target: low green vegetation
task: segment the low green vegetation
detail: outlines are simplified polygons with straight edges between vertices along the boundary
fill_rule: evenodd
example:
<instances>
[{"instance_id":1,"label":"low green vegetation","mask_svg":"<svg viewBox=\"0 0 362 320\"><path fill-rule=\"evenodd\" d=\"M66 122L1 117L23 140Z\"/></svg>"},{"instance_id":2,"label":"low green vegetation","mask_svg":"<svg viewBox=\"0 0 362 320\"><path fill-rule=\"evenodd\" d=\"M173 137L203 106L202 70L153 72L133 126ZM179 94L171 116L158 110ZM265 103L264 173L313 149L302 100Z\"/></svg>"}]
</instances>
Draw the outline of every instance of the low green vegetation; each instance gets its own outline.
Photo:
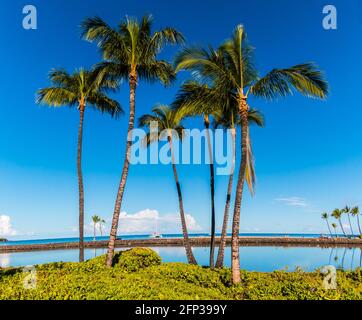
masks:
<instances>
[{"instance_id":1,"label":"low green vegetation","mask_svg":"<svg viewBox=\"0 0 362 320\"><path fill-rule=\"evenodd\" d=\"M36 266L36 289L25 289L23 285L25 278L30 274L22 272L21 268L4 269L0 271L0 299L138 299L262 299L362 299L362 269L347 272L337 271L337 290L324 290L322 284L324 276L319 271L308 273L298 270L293 272L277 271L271 273L251 272L241 271L241 284L231 286L231 271L225 268L212 270L200 266L177 263L161 263L161 258L151 249L137 248L114 255L114 268L108 268L104 266L105 256L101 256L81 263L66 263L62 262Z\"/></svg>"}]
</instances>

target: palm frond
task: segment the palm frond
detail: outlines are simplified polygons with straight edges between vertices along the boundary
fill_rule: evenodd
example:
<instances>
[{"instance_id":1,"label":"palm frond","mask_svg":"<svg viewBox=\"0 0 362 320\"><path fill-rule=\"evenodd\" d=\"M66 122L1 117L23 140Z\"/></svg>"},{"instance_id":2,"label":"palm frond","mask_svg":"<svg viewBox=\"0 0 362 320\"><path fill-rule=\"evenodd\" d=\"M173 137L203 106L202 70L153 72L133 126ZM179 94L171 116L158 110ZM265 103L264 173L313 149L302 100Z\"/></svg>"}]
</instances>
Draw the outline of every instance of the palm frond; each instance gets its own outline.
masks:
<instances>
[{"instance_id":1,"label":"palm frond","mask_svg":"<svg viewBox=\"0 0 362 320\"><path fill-rule=\"evenodd\" d=\"M100 111L103 113L107 113L116 118L123 114L124 114L124 112L121 106L117 101L110 98L108 96L101 92L94 92L89 96L87 97L87 101L91 106Z\"/></svg>"},{"instance_id":2,"label":"palm frond","mask_svg":"<svg viewBox=\"0 0 362 320\"><path fill-rule=\"evenodd\" d=\"M49 88L45 88L38 90L37 95L36 103L41 104L46 104L52 106L57 107L65 105L73 106L77 104L78 101L77 96L74 92L72 92L67 89L60 87L47 87Z\"/></svg>"},{"instance_id":3,"label":"palm frond","mask_svg":"<svg viewBox=\"0 0 362 320\"><path fill-rule=\"evenodd\" d=\"M137 69L138 75L141 79L145 80L148 82L152 83L160 80L162 84L167 85L171 83L176 79L176 75L172 65L167 62L162 60L157 61L153 61L149 63L145 64L140 64Z\"/></svg>"},{"instance_id":4,"label":"palm frond","mask_svg":"<svg viewBox=\"0 0 362 320\"><path fill-rule=\"evenodd\" d=\"M248 188L252 196L254 196L255 192L255 188L256 178L255 169L254 158L252 148L251 140L249 131L248 129L247 140L246 165L245 176L245 180L248 186Z\"/></svg>"},{"instance_id":5,"label":"palm frond","mask_svg":"<svg viewBox=\"0 0 362 320\"><path fill-rule=\"evenodd\" d=\"M82 38L87 40L91 42L96 42L99 47L103 53L105 59L113 59L119 61L127 61L129 56L125 45L124 40L121 36L116 30L112 28L104 21L100 17L86 18L81 24Z\"/></svg>"},{"instance_id":6,"label":"palm frond","mask_svg":"<svg viewBox=\"0 0 362 320\"><path fill-rule=\"evenodd\" d=\"M255 96L273 99L279 96L283 97L292 94L294 89L303 95L316 98L325 99L328 94L328 84L323 75L319 70L317 66L311 63L297 65L286 69L275 69L259 80L251 87L250 92Z\"/></svg>"}]
</instances>

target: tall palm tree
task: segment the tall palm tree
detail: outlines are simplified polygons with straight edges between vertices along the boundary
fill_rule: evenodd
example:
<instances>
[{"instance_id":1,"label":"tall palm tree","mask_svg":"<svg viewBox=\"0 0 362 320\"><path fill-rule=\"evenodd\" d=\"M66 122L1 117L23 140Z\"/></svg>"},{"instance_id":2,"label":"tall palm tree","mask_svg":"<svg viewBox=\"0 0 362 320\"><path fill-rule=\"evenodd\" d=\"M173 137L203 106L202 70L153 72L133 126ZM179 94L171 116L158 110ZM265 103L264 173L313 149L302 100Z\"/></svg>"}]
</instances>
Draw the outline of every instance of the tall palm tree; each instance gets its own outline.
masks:
<instances>
[{"instance_id":1,"label":"tall palm tree","mask_svg":"<svg viewBox=\"0 0 362 320\"><path fill-rule=\"evenodd\" d=\"M335 209L332 213L331 216L335 218L338 221L342 231L344 235L345 236L346 236L345 229L344 231L343 225L341 220L343 212L339 209Z\"/></svg>"},{"instance_id":2,"label":"tall palm tree","mask_svg":"<svg viewBox=\"0 0 362 320\"><path fill-rule=\"evenodd\" d=\"M348 219L351 232L352 236L354 236L353 228L352 225L350 217L351 213L351 208L348 206L344 206L346 207L342 209L342 213L345 213L347 215Z\"/></svg>"},{"instance_id":3,"label":"tall palm tree","mask_svg":"<svg viewBox=\"0 0 362 320\"><path fill-rule=\"evenodd\" d=\"M226 243L227 230L233 178L235 159L235 147L236 127L240 122L237 112L235 115L236 105L235 107L236 100L231 92L226 95L205 84L202 84L196 81L188 81L183 85L176 98L173 106L184 117L188 116L203 115L206 129L209 129L209 117L211 114L214 118L214 128L221 126L230 130L230 134L232 139L232 165L230 171L227 195L226 200L221 238L216 264L216 267L222 267L224 258L224 250ZM211 229L210 262L210 267L213 267L215 230L215 210L212 210ZM258 111L250 109L248 115L250 123L255 123L260 126L264 126L264 120L262 115ZM214 186L213 167L210 166L211 175L210 176L211 195L213 195ZM247 180L251 193L253 193L253 174L247 175ZM250 162L248 169L253 167L252 154L249 158ZM210 139L209 134L206 139ZM210 142L207 144L210 146ZM252 169L251 172L255 171Z\"/></svg>"},{"instance_id":4,"label":"tall palm tree","mask_svg":"<svg viewBox=\"0 0 362 320\"><path fill-rule=\"evenodd\" d=\"M328 218L329 220L329 216L328 213L322 213L322 219L325 220L330 234L331 236L332 237L333 237L331 229L329 223Z\"/></svg>"},{"instance_id":5,"label":"tall palm tree","mask_svg":"<svg viewBox=\"0 0 362 320\"><path fill-rule=\"evenodd\" d=\"M197 264L196 260L193 254L189 240L186 219L184 211L183 201L180 183L178 177L174 156L173 144L173 140L178 138L182 139L183 135L183 127L180 121L180 117L177 112L166 106L161 105L154 107L151 114L146 114L139 118L139 126L150 128L153 124L157 124L158 128L157 132L151 131L147 134L145 142L149 145L151 142L167 140L170 149L172 166L178 195L181 222L182 230L187 257L190 264Z\"/></svg>"},{"instance_id":6,"label":"tall palm tree","mask_svg":"<svg viewBox=\"0 0 362 320\"><path fill-rule=\"evenodd\" d=\"M361 227L360 223L359 214L360 216L359 208L360 207L356 206L352 208L350 212L351 212L352 216L356 217L357 219L357 223L360 236L362 235Z\"/></svg>"},{"instance_id":7,"label":"tall palm tree","mask_svg":"<svg viewBox=\"0 0 362 320\"><path fill-rule=\"evenodd\" d=\"M331 225L333 228L335 233L335 237L337 237L337 231L338 225L336 223L332 223Z\"/></svg>"},{"instance_id":8,"label":"tall palm tree","mask_svg":"<svg viewBox=\"0 0 362 320\"><path fill-rule=\"evenodd\" d=\"M220 242L216 264L216 267L222 268L224 263L224 253L226 244L228 223L229 223L229 210L231 201L231 197L235 165L236 149L236 128L241 126L241 121L237 114L231 117L227 112L225 117L220 118L216 116L215 123L216 126L222 126L225 128L230 128L232 141L232 166L230 171L229 180L227 191L226 204L225 203L223 222ZM249 127L248 129L247 144L247 153L245 179L246 182L251 195L253 197L255 192L254 188L256 177L254 165L254 159ZM249 108L248 113L248 126L255 124L260 127L264 127L264 117L258 110ZM230 120L234 120L234 124L231 124ZM233 100L234 104L237 100Z\"/></svg>"},{"instance_id":9,"label":"tall palm tree","mask_svg":"<svg viewBox=\"0 0 362 320\"><path fill-rule=\"evenodd\" d=\"M211 90L207 85L203 85L195 81L189 81L182 85L182 87L177 96L172 106L183 117L200 115L203 116L203 121L206 131L206 136L209 156L210 180L211 220L211 228L210 257L209 262L210 268L214 268L215 231L215 178L213 152L212 144L210 134L210 115L219 107L215 104L206 104L205 107L204 98L205 96L211 94Z\"/></svg>"},{"instance_id":10,"label":"tall palm tree","mask_svg":"<svg viewBox=\"0 0 362 320\"><path fill-rule=\"evenodd\" d=\"M175 72L172 66L166 61L157 59L158 55L165 45L182 43L184 39L181 33L174 29L168 27L153 33L151 32L152 24L152 16L144 16L140 23L134 18L126 17L125 21L122 21L117 29L111 27L99 17L89 18L84 21L81 26L84 38L89 41L96 42L100 48L106 61L100 64L99 68L105 70L107 74L111 75L116 78L128 81L130 90L130 106L128 130L125 156L122 174L117 194L110 233L110 237L107 254L106 264L110 267L113 259L115 242L117 234L120 212L129 169L129 162L132 140L132 131L134 127L135 109L135 101L136 89L140 80L145 80L149 82L160 82L166 85L170 84L175 78Z\"/></svg>"},{"instance_id":11,"label":"tall palm tree","mask_svg":"<svg viewBox=\"0 0 362 320\"><path fill-rule=\"evenodd\" d=\"M191 70L200 78L205 78L212 82L215 88L225 93L231 91L236 95L238 110L242 125L241 159L237 186L232 228L232 280L234 284L240 282L239 240L240 214L244 182L247 169L248 145L248 101L249 95L271 99L292 94L294 89L304 95L323 99L327 96L328 86L321 73L314 64L310 63L298 65L285 69L274 69L264 77L255 80L257 73L252 61L253 49L247 42L243 26L239 25L235 30L231 39L227 40L217 52L217 57L213 57L214 53L201 48L187 48L180 52L176 58L177 70L185 69Z\"/></svg>"},{"instance_id":12,"label":"tall palm tree","mask_svg":"<svg viewBox=\"0 0 362 320\"><path fill-rule=\"evenodd\" d=\"M95 242L96 238L96 229L97 225L100 225L101 219L98 215L94 215L92 216L93 228L93 239Z\"/></svg>"},{"instance_id":13,"label":"tall palm tree","mask_svg":"<svg viewBox=\"0 0 362 320\"><path fill-rule=\"evenodd\" d=\"M105 73L100 70L95 70L89 71L82 69L71 74L67 73L67 71L63 69L58 70L54 69L49 73L49 80L53 86L41 89L37 92L37 103L50 105L55 107L66 106L72 107L77 106L80 118L78 133L77 156L77 167L79 195L79 247L80 251L79 256L80 261L84 261L84 191L82 169L82 152L83 130L84 114L87 106L92 107L104 113L108 113L112 116L116 116L120 114L122 110L118 102L108 97L107 92L114 90L118 87L118 82L108 77Z\"/></svg>"}]
</instances>

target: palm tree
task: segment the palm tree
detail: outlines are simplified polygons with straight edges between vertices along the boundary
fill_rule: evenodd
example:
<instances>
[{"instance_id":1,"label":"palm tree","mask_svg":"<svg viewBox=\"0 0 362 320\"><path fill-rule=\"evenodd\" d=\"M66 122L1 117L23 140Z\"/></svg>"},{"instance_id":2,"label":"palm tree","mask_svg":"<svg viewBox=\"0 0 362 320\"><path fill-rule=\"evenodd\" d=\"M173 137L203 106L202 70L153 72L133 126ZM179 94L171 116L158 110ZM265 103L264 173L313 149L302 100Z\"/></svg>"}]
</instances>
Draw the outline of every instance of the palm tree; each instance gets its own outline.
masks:
<instances>
[{"instance_id":1,"label":"palm tree","mask_svg":"<svg viewBox=\"0 0 362 320\"><path fill-rule=\"evenodd\" d=\"M43 88L38 91L37 103L50 105L55 107L66 106L72 107L77 106L78 108L80 119L78 133L77 158L78 187L79 189L79 235L80 261L84 261L84 191L82 171L82 149L83 131L84 113L87 106L93 107L103 113L108 113L115 117L123 111L118 102L109 98L107 92L111 90L115 90L118 86L118 82L110 78L103 72L99 70L88 71L81 69L69 75L63 68L59 70L51 70L49 77L52 87Z\"/></svg>"},{"instance_id":2,"label":"palm tree","mask_svg":"<svg viewBox=\"0 0 362 320\"><path fill-rule=\"evenodd\" d=\"M101 219L98 215L94 215L93 217L92 215L93 229L93 237L94 235L93 239L95 242L96 238L96 226L99 225L100 225Z\"/></svg>"},{"instance_id":3,"label":"palm tree","mask_svg":"<svg viewBox=\"0 0 362 320\"><path fill-rule=\"evenodd\" d=\"M326 213L322 213L322 219L323 219L325 220L328 227L329 232L331 236L332 237L333 237L332 232L329 224L328 217L329 219L329 215Z\"/></svg>"},{"instance_id":4,"label":"palm tree","mask_svg":"<svg viewBox=\"0 0 362 320\"><path fill-rule=\"evenodd\" d=\"M362 234L361 227L359 218L360 212L359 213L359 208L360 207L357 206L353 207L350 211L352 215L353 216L357 218L357 222L359 233L361 236Z\"/></svg>"},{"instance_id":5,"label":"palm tree","mask_svg":"<svg viewBox=\"0 0 362 320\"><path fill-rule=\"evenodd\" d=\"M341 210L343 214L344 213L347 214L348 219L351 231L352 236L354 236L354 234L351 221L350 216L351 212L351 208L347 206L344 206L346 207Z\"/></svg>"},{"instance_id":6,"label":"palm tree","mask_svg":"<svg viewBox=\"0 0 362 320\"><path fill-rule=\"evenodd\" d=\"M331 225L333 228L335 233L335 237L337 237L337 231L338 225L336 223L332 223Z\"/></svg>"},{"instance_id":7,"label":"palm tree","mask_svg":"<svg viewBox=\"0 0 362 320\"><path fill-rule=\"evenodd\" d=\"M346 234L344 230L343 225L341 221L342 216L343 212L339 209L335 209L332 213L331 216L335 218L339 223L342 231L344 235L345 237L346 235Z\"/></svg>"},{"instance_id":8,"label":"palm tree","mask_svg":"<svg viewBox=\"0 0 362 320\"><path fill-rule=\"evenodd\" d=\"M194 81L189 81L182 85L182 87L178 94L172 106L183 117L194 116L199 115L203 116L203 121L206 131L206 135L210 164L209 166L210 170L210 176L211 222L210 258L209 260L210 268L214 267L215 232L215 177L213 155L213 151L210 134L210 116L219 106L215 104L205 104L203 100L205 96L210 95L212 90L207 86Z\"/></svg>"},{"instance_id":9,"label":"palm tree","mask_svg":"<svg viewBox=\"0 0 362 320\"><path fill-rule=\"evenodd\" d=\"M161 141L167 138L171 154L173 172L175 180L178 195L180 214L184 243L189 264L197 264L196 260L193 254L189 240L186 219L184 211L183 201L180 183L178 177L174 156L173 145L173 140L178 138L182 139L183 135L183 127L180 122L181 118L176 112L167 106L162 105L154 107L151 114L146 114L139 118L139 127L147 127L151 130L147 135L145 142L148 145L156 141ZM157 132L151 131L152 124L157 124L158 128Z\"/></svg>"},{"instance_id":10,"label":"palm tree","mask_svg":"<svg viewBox=\"0 0 362 320\"><path fill-rule=\"evenodd\" d=\"M224 254L227 236L227 230L229 219L229 212L233 182L234 171L235 167L236 147L236 127L241 125L241 121L237 114L231 117L226 112L226 117L216 117L215 122L215 126L221 126L225 128L230 128L232 141L232 166L230 171L229 180L227 191L226 204L225 203L223 222L220 242L216 264L216 267L222 268L224 263ZM247 162L245 176L245 180L252 197L255 192L254 188L256 177L254 165L254 159L250 135L250 131L248 128L247 145ZM255 124L260 127L264 127L264 117L258 110L252 109L248 109L248 126ZM236 123L231 124L231 120ZM231 101L235 103L236 99Z\"/></svg>"},{"instance_id":11,"label":"palm tree","mask_svg":"<svg viewBox=\"0 0 362 320\"><path fill-rule=\"evenodd\" d=\"M130 108L126 152L121 179L119 185L112 222L106 262L107 266L112 266L112 263L121 207L129 169L129 162L132 140L132 131L134 127L135 109L135 99L136 89L140 80L145 80L149 82L160 82L166 85L170 84L175 78L175 72L172 66L167 62L163 60L158 60L157 56L165 45L183 43L184 39L181 33L174 29L168 27L153 33L151 32L152 22L152 16L144 16L140 22L133 18L126 17L125 21L122 20L117 30L111 27L99 17L89 18L82 23L83 36L86 40L96 42L100 48L106 61L100 64L99 68L104 70L110 75L116 78L128 81L130 90Z\"/></svg>"},{"instance_id":12,"label":"palm tree","mask_svg":"<svg viewBox=\"0 0 362 320\"><path fill-rule=\"evenodd\" d=\"M227 229L232 187L235 159L235 148L236 126L240 124L235 104L236 100L231 92L226 95L222 94L213 88L195 81L187 81L182 87L177 96L173 106L184 117L188 116L203 115L206 129L209 130L209 117L211 114L214 118L214 128L221 126L230 130L232 141L232 166L230 171L227 195L220 244L216 263L216 267L222 267L224 258L224 250L226 243ZM213 268L215 229L215 210L211 210L211 240L210 251L210 267ZM264 118L257 110L249 110L249 119L250 123L255 123L260 126L264 126ZM254 174L251 147L250 149L249 166L251 174L247 176L247 181L251 192L253 195ZM213 195L214 186L214 171L211 161L210 169L211 173L210 178L210 183L211 195ZM210 145L210 136L207 135L210 157L212 156ZM211 198L213 203L213 196Z\"/></svg>"},{"instance_id":13,"label":"palm tree","mask_svg":"<svg viewBox=\"0 0 362 320\"><path fill-rule=\"evenodd\" d=\"M107 222L103 219L101 219L99 223L100 234L102 238L103 235L102 226Z\"/></svg>"},{"instance_id":14,"label":"palm tree","mask_svg":"<svg viewBox=\"0 0 362 320\"><path fill-rule=\"evenodd\" d=\"M214 87L224 93L233 92L237 100L238 112L242 123L241 156L234 211L232 229L232 280L234 284L240 282L239 240L240 212L245 177L247 169L248 145L248 99L250 95L271 99L292 94L293 89L308 97L326 98L328 86L321 73L314 64L310 63L298 65L285 69L274 69L263 78L259 78L252 62L253 48L247 44L243 25L238 25L234 32L232 38L226 41L219 50L210 52L204 49L196 48L186 48L176 57L177 71L182 69L191 70L199 77L212 82Z\"/></svg>"}]
</instances>

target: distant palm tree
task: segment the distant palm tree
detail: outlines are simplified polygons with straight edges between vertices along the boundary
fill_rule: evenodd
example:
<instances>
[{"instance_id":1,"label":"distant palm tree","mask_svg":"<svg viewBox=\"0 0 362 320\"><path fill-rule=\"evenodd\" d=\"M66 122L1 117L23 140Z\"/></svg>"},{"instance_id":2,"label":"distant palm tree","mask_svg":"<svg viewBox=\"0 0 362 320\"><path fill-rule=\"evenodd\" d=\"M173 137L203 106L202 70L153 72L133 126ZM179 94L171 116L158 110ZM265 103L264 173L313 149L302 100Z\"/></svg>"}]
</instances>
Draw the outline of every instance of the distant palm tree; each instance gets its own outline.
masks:
<instances>
[{"instance_id":1,"label":"distant palm tree","mask_svg":"<svg viewBox=\"0 0 362 320\"><path fill-rule=\"evenodd\" d=\"M359 208L360 207L356 206L352 208L350 212L351 212L352 216L356 217L357 219L357 223L360 237L362 234L361 227L359 218L360 212L359 213Z\"/></svg>"},{"instance_id":2,"label":"distant palm tree","mask_svg":"<svg viewBox=\"0 0 362 320\"><path fill-rule=\"evenodd\" d=\"M332 237L333 237L332 232L330 228L329 221L328 222L329 215L326 213L322 213L322 219L323 219L325 220L328 227L329 232L331 236Z\"/></svg>"},{"instance_id":3,"label":"distant palm tree","mask_svg":"<svg viewBox=\"0 0 362 320\"><path fill-rule=\"evenodd\" d=\"M93 239L95 242L96 238L96 226L99 225L100 225L101 219L98 215L94 215L93 217L92 215L93 228L93 232L94 230L93 235L94 236Z\"/></svg>"},{"instance_id":4,"label":"distant palm tree","mask_svg":"<svg viewBox=\"0 0 362 320\"><path fill-rule=\"evenodd\" d=\"M231 259L232 269L232 283L241 283L240 270L239 247L240 213L245 177L247 169L248 147L248 97L252 95L271 99L281 96L286 96L292 93L294 89L307 96L325 99L328 91L328 87L321 73L314 64L304 64L285 69L274 69L263 78L259 79L256 71L252 62L253 48L247 44L243 25L239 25L235 30L231 39L227 40L218 51L195 48L185 48L176 58L177 70L185 69L193 71L198 77L212 82L213 86L222 93L233 92L237 98L238 113L242 122L241 145L241 157L234 210L232 229L232 255Z\"/></svg>"},{"instance_id":5,"label":"distant palm tree","mask_svg":"<svg viewBox=\"0 0 362 320\"><path fill-rule=\"evenodd\" d=\"M103 225L107 222L103 219L101 219L99 223L99 226L101 238L103 235L103 230L102 229Z\"/></svg>"},{"instance_id":6,"label":"distant palm tree","mask_svg":"<svg viewBox=\"0 0 362 320\"><path fill-rule=\"evenodd\" d=\"M59 70L52 70L48 76L53 86L41 89L38 92L37 103L50 105L55 107L66 106L72 107L77 106L79 112L80 118L78 133L77 160L78 183L79 191L79 235L80 261L84 261L84 192L82 170L82 149L83 129L84 113L87 105L96 109L104 113L108 113L115 117L122 112L120 105L116 101L109 98L107 94L108 90L115 90L118 86L118 82L107 77L105 73L99 70L88 71L81 69L72 74L68 74L63 68Z\"/></svg>"},{"instance_id":7,"label":"distant palm tree","mask_svg":"<svg viewBox=\"0 0 362 320\"><path fill-rule=\"evenodd\" d=\"M197 264L195 257L194 257L188 235L186 219L184 211L183 201L180 183L178 177L175 161L173 147L173 139L182 139L184 129L180 121L181 120L177 112L167 106L161 105L160 106L154 107L151 114L146 114L139 118L139 127L148 127L150 130L146 137L145 142L148 145L156 141L162 141L167 138L171 154L173 172L175 180L178 195L180 214L184 243L189 264ZM158 132L151 131L151 126L156 122L158 126Z\"/></svg>"},{"instance_id":8,"label":"distant palm tree","mask_svg":"<svg viewBox=\"0 0 362 320\"><path fill-rule=\"evenodd\" d=\"M129 162L132 140L132 131L134 127L135 109L135 101L136 89L140 80L145 80L149 82L160 82L166 85L170 84L175 78L175 72L172 66L166 61L156 59L159 53L165 45L183 43L184 39L181 33L172 28L165 28L159 31L151 33L152 21L152 16L144 16L140 22L133 18L126 17L126 20L121 22L117 30L111 27L99 17L89 18L84 21L81 26L84 38L89 41L95 41L103 52L103 56L106 61L100 64L99 68L105 70L107 74L111 75L116 78L128 81L130 90L130 107L128 131L126 146L126 152L121 179L119 185L112 222L106 262L107 266L112 266L115 242L117 234L121 206L129 169Z\"/></svg>"},{"instance_id":9,"label":"distant palm tree","mask_svg":"<svg viewBox=\"0 0 362 320\"><path fill-rule=\"evenodd\" d=\"M353 228L352 225L350 217L351 213L351 208L347 206L346 207L342 209L342 213L345 213L347 215L348 219L351 232L352 236L354 236Z\"/></svg>"},{"instance_id":10,"label":"distant palm tree","mask_svg":"<svg viewBox=\"0 0 362 320\"><path fill-rule=\"evenodd\" d=\"M343 225L341 220L343 212L339 209L335 209L332 213L331 216L335 218L339 223L342 231L344 235L345 237L346 235L346 234L344 230Z\"/></svg>"},{"instance_id":11,"label":"distant palm tree","mask_svg":"<svg viewBox=\"0 0 362 320\"><path fill-rule=\"evenodd\" d=\"M337 237L337 231L338 225L336 223L332 223L331 225L333 228L335 233L335 237Z\"/></svg>"}]
</instances>

